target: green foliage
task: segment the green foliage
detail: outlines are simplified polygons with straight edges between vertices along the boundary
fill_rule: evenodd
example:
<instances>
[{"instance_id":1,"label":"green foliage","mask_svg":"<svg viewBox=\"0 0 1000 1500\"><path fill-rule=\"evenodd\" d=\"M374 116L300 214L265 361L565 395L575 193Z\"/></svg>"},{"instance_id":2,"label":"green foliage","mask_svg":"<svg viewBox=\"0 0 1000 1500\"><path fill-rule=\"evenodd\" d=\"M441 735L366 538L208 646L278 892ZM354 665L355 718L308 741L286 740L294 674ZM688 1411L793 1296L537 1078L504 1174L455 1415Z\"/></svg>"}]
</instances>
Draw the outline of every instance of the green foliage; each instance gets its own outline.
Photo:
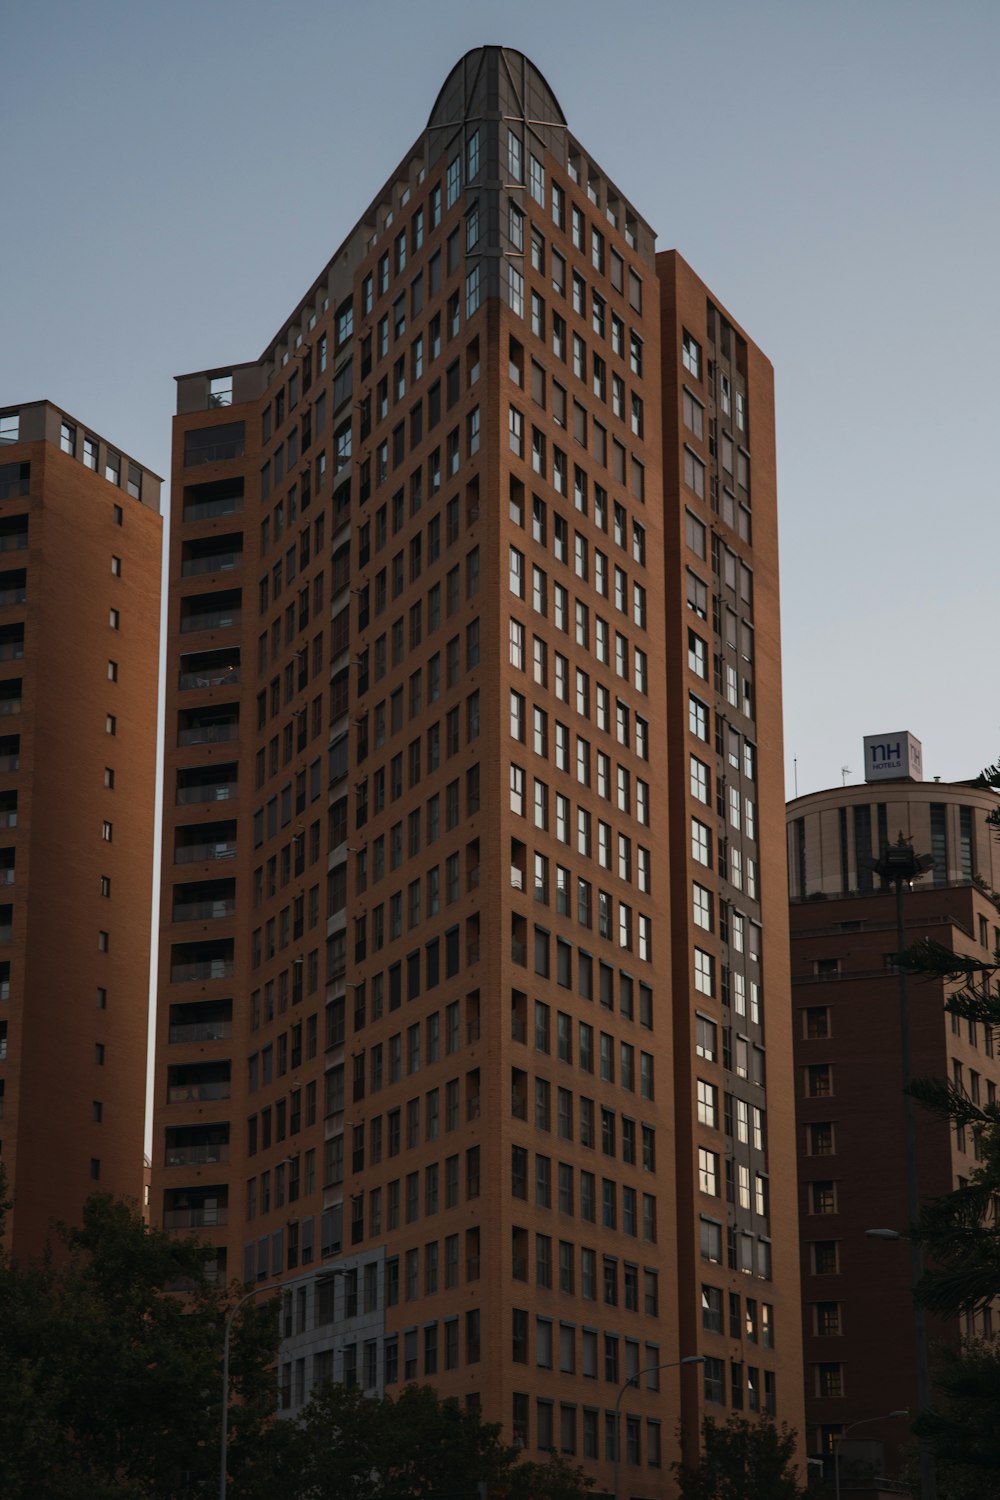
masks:
<instances>
[{"instance_id":1,"label":"green foliage","mask_svg":"<svg viewBox=\"0 0 1000 1500\"><path fill-rule=\"evenodd\" d=\"M166 1500L187 1492L187 1476L215 1474L221 1409L221 1355L227 1295L205 1278L206 1248L149 1229L132 1209L105 1196L95 1196L87 1203L81 1228L59 1231L67 1257L24 1266L0 1259L0 1492L8 1500L49 1495L68 1500ZM274 1307L247 1311L234 1330L231 1474L234 1500L264 1495L266 1479L284 1435L271 1432L275 1382L269 1368L276 1355L278 1333Z\"/></svg>"},{"instance_id":2,"label":"green foliage","mask_svg":"<svg viewBox=\"0 0 1000 1500\"><path fill-rule=\"evenodd\" d=\"M796 1434L784 1424L779 1428L769 1419L750 1420L732 1416L724 1426L706 1416L702 1426L702 1453L697 1467L676 1461L672 1466L678 1485L680 1500L781 1500L797 1500L806 1493L800 1486L794 1470Z\"/></svg>"},{"instance_id":3,"label":"green foliage","mask_svg":"<svg viewBox=\"0 0 1000 1500\"><path fill-rule=\"evenodd\" d=\"M406 1386L395 1399L366 1397L355 1389L329 1383L318 1391L299 1416L298 1429L301 1445L295 1455L299 1479L293 1493L302 1500L386 1500L390 1497L475 1494L479 1483L484 1483L492 1500L582 1500L592 1483L582 1473L556 1458L546 1464L519 1463L519 1450L503 1443L499 1425L482 1422L478 1412L440 1398L430 1387Z\"/></svg>"},{"instance_id":4,"label":"green foliage","mask_svg":"<svg viewBox=\"0 0 1000 1500\"><path fill-rule=\"evenodd\" d=\"M935 1366L935 1408L919 1417L916 1432L930 1440L935 1454L941 1500L1000 1500L1000 1347L993 1341L966 1341L961 1350L945 1349L939 1350Z\"/></svg>"},{"instance_id":5,"label":"green foliage","mask_svg":"<svg viewBox=\"0 0 1000 1500\"><path fill-rule=\"evenodd\" d=\"M973 1136L978 1164L965 1185L924 1204L917 1230L928 1264L916 1291L921 1301L933 1312L948 1318L987 1307L1000 1292L1000 1105L978 1105L951 1081L920 1078L909 1090L922 1105ZM932 1445L939 1472L941 1500L1000 1500L1000 1347L994 1342L968 1342L961 1348L942 1348L935 1352L933 1408L919 1416L915 1430ZM901 963L918 981L921 975L957 986L945 1001L945 1010L994 1032L1000 1029L1000 951L989 961L955 952L927 939L900 954ZM984 770L978 784L1000 788L1000 763ZM1000 829L1000 809L988 821Z\"/></svg>"}]
</instances>

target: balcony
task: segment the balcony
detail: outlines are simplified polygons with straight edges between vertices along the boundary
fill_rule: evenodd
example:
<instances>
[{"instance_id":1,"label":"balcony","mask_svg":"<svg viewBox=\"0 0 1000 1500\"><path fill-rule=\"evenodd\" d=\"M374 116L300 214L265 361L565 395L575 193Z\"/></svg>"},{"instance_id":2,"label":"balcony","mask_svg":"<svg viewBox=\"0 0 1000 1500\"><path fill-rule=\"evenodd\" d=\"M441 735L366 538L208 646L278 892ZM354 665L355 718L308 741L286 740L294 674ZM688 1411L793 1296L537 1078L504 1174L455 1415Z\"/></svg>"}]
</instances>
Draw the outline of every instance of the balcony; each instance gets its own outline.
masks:
<instances>
[{"instance_id":1,"label":"balcony","mask_svg":"<svg viewBox=\"0 0 1000 1500\"><path fill-rule=\"evenodd\" d=\"M239 721L237 717L211 722L196 723L179 729L177 743L180 748L193 745L222 743L234 741L239 738ZM17 699L17 710L6 711L20 711L20 699ZM0 712L3 712L3 700L0 700Z\"/></svg>"},{"instance_id":2,"label":"balcony","mask_svg":"<svg viewBox=\"0 0 1000 1500\"><path fill-rule=\"evenodd\" d=\"M172 920L176 922L223 919L234 915L236 907L235 898L221 897L222 898L177 902L172 909ZM2 879L3 870L0 870L0 879Z\"/></svg>"},{"instance_id":3,"label":"balcony","mask_svg":"<svg viewBox=\"0 0 1000 1500\"><path fill-rule=\"evenodd\" d=\"M24 647L23 638L13 640L0 640L0 661L24 660Z\"/></svg>"},{"instance_id":4,"label":"balcony","mask_svg":"<svg viewBox=\"0 0 1000 1500\"><path fill-rule=\"evenodd\" d=\"M172 965L170 976L172 983L204 982L232 977L235 971L235 965L232 958L217 957L209 959L179 962Z\"/></svg>"},{"instance_id":5,"label":"balcony","mask_svg":"<svg viewBox=\"0 0 1000 1500\"><path fill-rule=\"evenodd\" d=\"M20 770L20 758L18 753L10 753L0 755L0 772L14 772Z\"/></svg>"},{"instance_id":6,"label":"balcony","mask_svg":"<svg viewBox=\"0 0 1000 1500\"><path fill-rule=\"evenodd\" d=\"M12 532L0 532L0 552L26 550L28 546L28 534L27 530Z\"/></svg>"},{"instance_id":7,"label":"balcony","mask_svg":"<svg viewBox=\"0 0 1000 1500\"><path fill-rule=\"evenodd\" d=\"M228 1143L208 1144L197 1145L169 1145L165 1148L164 1165L168 1167L195 1165L220 1164L228 1162L230 1158L230 1148Z\"/></svg>"},{"instance_id":8,"label":"balcony","mask_svg":"<svg viewBox=\"0 0 1000 1500\"><path fill-rule=\"evenodd\" d=\"M230 839L213 842L202 842L177 846L175 850L175 863L192 863L234 859L237 845L235 837ZM2 814L0 814L0 826L2 826Z\"/></svg>"},{"instance_id":9,"label":"balcony","mask_svg":"<svg viewBox=\"0 0 1000 1500\"><path fill-rule=\"evenodd\" d=\"M237 570L242 564L243 556L242 549L218 551L187 557L182 561L182 577L190 577Z\"/></svg>"},{"instance_id":10,"label":"balcony","mask_svg":"<svg viewBox=\"0 0 1000 1500\"><path fill-rule=\"evenodd\" d=\"M181 625L181 633L189 633L226 629L239 626L241 622L241 609L236 606L187 613L182 616Z\"/></svg>"},{"instance_id":11,"label":"balcony","mask_svg":"<svg viewBox=\"0 0 1000 1500\"><path fill-rule=\"evenodd\" d=\"M213 1020L187 1023L171 1024L169 1028L169 1043L193 1043L219 1041L230 1038L234 1032L231 1020Z\"/></svg>"},{"instance_id":12,"label":"balcony","mask_svg":"<svg viewBox=\"0 0 1000 1500\"><path fill-rule=\"evenodd\" d=\"M182 516L184 522L194 522L217 519L242 513L243 507L242 485L235 489L230 484L193 486L185 490Z\"/></svg>"},{"instance_id":13,"label":"balcony","mask_svg":"<svg viewBox=\"0 0 1000 1500\"><path fill-rule=\"evenodd\" d=\"M179 686L180 690L202 689L241 682L241 670L239 663L179 673Z\"/></svg>"},{"instance_id":14,"label":"balcony","mask_svg":"<svg viewBox=\"0 0 1000 1500\"><path fill-rule=\"evenodd\" d=\"M222 767L186 768L178 772L178 782L176 796L176 805L193 805L206 802L226 802L237 796L238 786L235 776L236 765L227 765ZM223 772L233 772L232 776L221 777Z\"/></svg>"},{"instance_id":15,"label":"balcony","mask_svg":"<svg viewBox=\"0 0 1000 1500\"><path fill-rule=\"evenodd\" d=\"M231 1083L229 1079L177 1084L168 1086L168 1103L204 1102L231 1098Z\"/></svg>"},{"instance_id":16,"label":"balcony","mask_svg":"<svg viewBox=\"0 0 1000 1500\"><path fill-rule=\"evenodd\" d=\"M245 451L245 424L241 421L197 429L189 429L184 436L184 465L190 467L226 461L242 457Z\"/></svg>"},{"instance_id":17,"label":"balcony","mask_svg":"<svg viewBox=\"0 0 1000 1500\"><path fill-rule=\"evenodd\" d=\"M228 1207L224 1205L210 1206L206 1205L201 1207L169 1209L164 1211L163 1226L166 1231L221 1227L228 1225Z\"/></svg>"}]
</instances>

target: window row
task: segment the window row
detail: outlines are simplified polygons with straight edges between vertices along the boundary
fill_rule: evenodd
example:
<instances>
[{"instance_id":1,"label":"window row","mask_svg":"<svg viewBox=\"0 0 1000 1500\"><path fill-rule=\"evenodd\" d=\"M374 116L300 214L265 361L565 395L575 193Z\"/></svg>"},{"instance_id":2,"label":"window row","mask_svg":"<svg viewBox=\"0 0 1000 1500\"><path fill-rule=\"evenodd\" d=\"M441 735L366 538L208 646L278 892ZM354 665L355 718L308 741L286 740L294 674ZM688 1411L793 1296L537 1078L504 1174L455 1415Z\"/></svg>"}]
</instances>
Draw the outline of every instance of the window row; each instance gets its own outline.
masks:
<instances>
[{"instance_id":1,"label":"window row","mask_svg":"<svg viewBox=\"0 0 1000 1500\"><path fill-rule=\"evenodd\" d=\"M582 1170L577 1174L570 1164L558 1162L554 1195L551 1157L536 1153L534 1157L533 1200L536 1208L552 1209L554 1200L557 1211L569 1217L578 1214L584 1222L599 1223L605 1228L617 1229L634 1238L641 1236L646 1243L655 1243L657 1236L656 1194L640 1193L629 1185L620 1185L615 1179L604 1177L599 1180L592 1173ZM511 1149L511 1197L525 1201L529 1200L529 1151L514 1144ZM581 1295L596 1300L596 1275L593 1283L585 1271L594 1252L581 1252Z\"/></svg>"}]
</instances>

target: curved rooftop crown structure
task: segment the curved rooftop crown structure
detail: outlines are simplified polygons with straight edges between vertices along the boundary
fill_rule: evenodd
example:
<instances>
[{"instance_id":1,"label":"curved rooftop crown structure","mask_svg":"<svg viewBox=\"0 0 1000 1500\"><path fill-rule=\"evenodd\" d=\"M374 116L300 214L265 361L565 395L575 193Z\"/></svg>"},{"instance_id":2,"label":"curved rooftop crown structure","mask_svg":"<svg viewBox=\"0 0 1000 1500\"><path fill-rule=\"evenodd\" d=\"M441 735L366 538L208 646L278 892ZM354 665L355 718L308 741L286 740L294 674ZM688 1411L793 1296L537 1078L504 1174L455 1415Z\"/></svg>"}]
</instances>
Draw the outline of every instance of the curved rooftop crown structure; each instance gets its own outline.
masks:
<instances>
[{"instance_id":1,"label":"curved rooftop crown structure","mask_svg":"<svg viewBox=\"0 0 1000 1500\"><path fill-rule=\"evenodd\" d=\"M544 125L566 129L566 119L555 95L542 74L526 55L516 50L495 46L485 46L470 50L456 63L440 89L428 120L428 129L460 122L476 109L497 112L530 122L535 128Z\"/></svg>"}]
</instances>

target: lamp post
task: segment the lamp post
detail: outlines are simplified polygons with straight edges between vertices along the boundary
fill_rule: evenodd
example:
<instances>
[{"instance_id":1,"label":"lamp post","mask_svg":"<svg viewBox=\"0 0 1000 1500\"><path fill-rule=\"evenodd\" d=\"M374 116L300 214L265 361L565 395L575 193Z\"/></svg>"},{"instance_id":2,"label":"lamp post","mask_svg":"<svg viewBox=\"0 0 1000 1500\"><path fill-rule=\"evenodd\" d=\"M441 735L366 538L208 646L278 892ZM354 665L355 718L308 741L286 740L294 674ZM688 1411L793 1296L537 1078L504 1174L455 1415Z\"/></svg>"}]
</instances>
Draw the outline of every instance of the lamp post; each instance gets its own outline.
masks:
<instances>
[{"instance_id":1,"label":"lamp post","mask_svg":"<svg viewBox=\"0 0 1000 1500\"><path fill-rule=\"evenodd\" d=\"M910 1415L906 1408L889 1412L882 1416L861 1419L847 1426L844 1431L836 1435L834 1439L834 1465L835 1487L835 1500L840 1500L840 1453L842 1443L849 1433L859 1426Z\"/></svg>"},{"instance_id":2,"label":"lamp post","mask_svg":"<svg viewBox=\"0 0 1000 1500\"><path fill-rule=\"evenodd\" d=\"M637 1387L637 1383L642 1377L662 1370L691 1365L700 1365L705 1363L706 1357L702 1355L697 1355L657 1364L646 1368L629 1377L619 1389L615 1403L613 1485L614 1500L620 1500L620 1441L619 1422L621 1401L626 1391L631 1387Z\"/></svg>"},{"instance_id":3,"label":"lamp post","mask_svg":"<svg viewBox=\"0 0 1000 1500\"><path fill-rule=\"evenodd\" d=\"M900 1023L901 1060L904 1107L904 1137L907 1217L911 1227L917 1226L920 1210L918 1179L915 1103L909 1092L912 1079L911 1030L906 969L902 963L897 962ZM903 891L931 868L934 860L928 855L915 855L911 844L900 832L896 845L885 845L879 860L870 862L870 868L895 889L897 954L901 954L905 947ZM926 1315L916 1296L916 1288L923 1275L923 1251L918 1238L912 1235L910 1242L912 1308L917 1404L918 1414L925 1412L931 1403ZM938 1500L933 1452L926 1438L919 1437L920 1500Z\"/></svg>"},{"instance_id":4,"label":"lamp post","mask_svg":"<svg viewBox=\"0 0 1000 1500\"><path fill-rule=\"evenodd\" d=\"M259 1294L269 1292L281 1293L303 1283L324 1281L343 1273L339 1267L326 1271L315 1272L286 1281L265 1283L254 1287L237 1300L227 1313L224 1329L219 1479L219 1500L226 1500L228 1477L228 1423L229 1401L229 1370L231 1337L235 1316L241 1308Z\"/></svg>"}]
</instances>

